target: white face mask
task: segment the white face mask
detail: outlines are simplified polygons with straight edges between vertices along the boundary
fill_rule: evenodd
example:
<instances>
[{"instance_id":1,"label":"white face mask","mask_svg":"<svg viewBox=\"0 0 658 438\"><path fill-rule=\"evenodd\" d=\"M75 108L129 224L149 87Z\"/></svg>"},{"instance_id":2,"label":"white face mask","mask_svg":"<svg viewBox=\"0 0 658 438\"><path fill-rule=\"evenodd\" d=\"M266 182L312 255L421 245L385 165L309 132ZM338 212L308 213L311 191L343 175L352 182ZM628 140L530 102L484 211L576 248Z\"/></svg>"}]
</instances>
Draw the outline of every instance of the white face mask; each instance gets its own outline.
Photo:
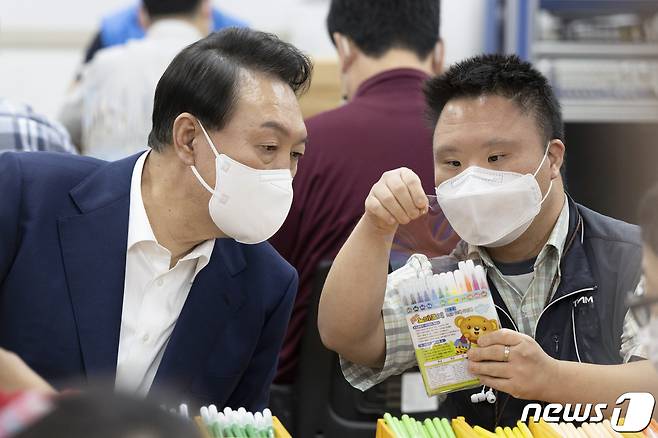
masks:
<instances>
[{"instance_id":1,"label":"white face mask","mask_svg":"<svg viewBox=\"0 0 658 438\"><path fill-rule=\"evenodd\" d=\"M523 174L493 170L472 166L437 187L436 192L438 202L449 223L462 239L472 245L488 247L498 247L506 245L516 240L528 229L541 208L543 202L549 194L553 183L552 179L547 194L543 198L541 190L535 178L547 157L548 145L544 157L534 174Z\"/></svg>"},{"instance_id":2,"label":"white face mask","mask_svg":"<svg viewBox=\"0 0 658 438\"><path fill-rule=\"evenodd\" d=\"M293 200L292 177L289 169L262 170L254 169L232 159L224 154L219 154L215 146L200 121L198 122L216 158L216 179L214 189L205 182L195 167L190 167L201 184L212 194L209 204L209 213L214 223L223 233L241 243L250 244L260 243L270 238L280 229L288 214Z\"/></svg>"}]
</instances>

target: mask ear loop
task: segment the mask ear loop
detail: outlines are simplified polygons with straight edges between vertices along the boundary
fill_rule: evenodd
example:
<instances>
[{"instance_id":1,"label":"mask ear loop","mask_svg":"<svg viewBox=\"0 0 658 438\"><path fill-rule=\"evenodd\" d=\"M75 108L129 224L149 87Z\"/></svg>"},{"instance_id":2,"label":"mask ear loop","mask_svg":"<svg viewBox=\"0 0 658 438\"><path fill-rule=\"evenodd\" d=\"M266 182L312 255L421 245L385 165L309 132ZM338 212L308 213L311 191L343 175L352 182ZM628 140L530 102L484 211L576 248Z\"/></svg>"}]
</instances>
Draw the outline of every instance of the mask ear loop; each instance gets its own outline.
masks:
<instances>
[{"instance_id":1,"label":"mask ear loop","mask_svg":"<svg viewBox=\"0 0 658 438\"><path fill-rule=\"evenodd\" d=\"M536 180L536 176L540 170L544 163L546 159L548 154L548 150L550 146L550 141L549 141L546 146L545 152L541 162L536 171L534 172L533 176ZM545 201L547 197L550 193L553 185L553 179L551 179L549 186L549 188L546 193L543 197L540 202L540 206Z\"/></svg>"},{"instance_id":2,"label":"mask ear loop","mask_svg":"<svg viewBox=\"0 0 658 438\"><path fill-rule=\"evenodd\" d=\"M192 164L191 169L192 171L202 186L212 194L214 194L214 189L207 184L206 182L199 173L195 166L193 165Z\"/></svg>"},{"instance_id":3,"label":"mask ear loop","mask_svg":"<svg viewBox=\"0 0 658 438\"><path fill-rule=\"evenodd\" d=\"M214 194L214 190L202 177L194 165L190 166L192 171L198 180L203 186L207 190L212 194ZM203 125L199 119L197 119L204 135L208 143L216 158L219 157L219 154Z\"/></svg>"},{"instance_id":4,"label":"mask ear loop","mask_svg":"<svg viewBox=\"0 0 658 438\"><path fill-rule=\"evenodd\" d=\"M197 119L204 135L213 152L215 156L215 157L219 157L220 154L218 152L214 144L210 138L208 134L203 125L199 119Z\"/></svg>"},{"instance_id":5,"label":"mask ear loop","mask_svg":"<svg viewBox=\"0 0 658 438\"><path fill-rule=\"evenodd\" d=\"M540 170L544 163L547 157L548 151L550 145L550 141L546 146L544 155L543 156L542 160L539 165L535 172L533 173L533 177L537 178L536 177L536 176Z\"/></svg>"}]
</instances>

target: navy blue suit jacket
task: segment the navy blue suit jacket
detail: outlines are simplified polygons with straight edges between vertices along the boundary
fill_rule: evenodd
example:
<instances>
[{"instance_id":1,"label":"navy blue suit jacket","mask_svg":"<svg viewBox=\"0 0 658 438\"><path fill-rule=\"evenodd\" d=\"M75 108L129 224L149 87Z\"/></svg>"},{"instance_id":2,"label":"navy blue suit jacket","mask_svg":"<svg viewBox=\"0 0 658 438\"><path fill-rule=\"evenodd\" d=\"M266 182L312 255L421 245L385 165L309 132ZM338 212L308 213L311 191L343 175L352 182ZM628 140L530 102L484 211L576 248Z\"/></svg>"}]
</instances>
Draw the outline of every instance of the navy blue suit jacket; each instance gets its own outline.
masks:
<instances>
[{"instance_id":1,"label":"navy blue suit jacket","mask_svg":"<svg viewBox=\"0 0 658 438\"><path fill-rule=\"evenodd\" d=\"M37 372L56 386L91 382L98 378L113 379L115 375L123 299L129 213L130 183L136 156L110 163L89 158L50 153L8 153L0 154L0 346L17 353ZM257 410L266 406L278 355L297 289L297 273L269 244L243 245L231 239L218 239L208 265L197 275L166 349L151 390L162 388L180 391L181 400Z\"/></svg>"}]
</instances>

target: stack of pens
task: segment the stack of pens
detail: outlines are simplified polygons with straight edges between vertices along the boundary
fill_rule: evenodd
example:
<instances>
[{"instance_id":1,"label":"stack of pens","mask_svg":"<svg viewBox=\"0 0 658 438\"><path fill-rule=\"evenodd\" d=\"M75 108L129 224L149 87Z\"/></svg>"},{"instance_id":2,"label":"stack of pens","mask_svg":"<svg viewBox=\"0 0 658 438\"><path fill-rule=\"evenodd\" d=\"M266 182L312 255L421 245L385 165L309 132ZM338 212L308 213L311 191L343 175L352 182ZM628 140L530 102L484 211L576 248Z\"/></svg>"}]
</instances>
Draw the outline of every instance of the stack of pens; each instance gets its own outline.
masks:
<instances>
[{"instance_id":1,"label":"stack of pens","mask_svg":"<svg viewBox=\"0 0 658 438\"><path fill-rule=\"evenodd\" d=\"M489 290L485 271L481 265L475 265L472 260L459 262L457 270L420 278L412 281L406 281L402 287L398 288L403 304L407 306L412 306L416 304L441 301L462 295L478 291Z\"/></svg>"},{"instance_id":2,"label":"stack of pens","mask_svg":"<svg viewBox=\"0 0 658 438\"><path fill-rule=\"evenodd\" d=\"M654 419L644 433L619 433L614 430L609 420L596 423L583 423L578 427L570 423L550 424L541 419L537 422L531 421L527 424L519 421L515 427L497 427L493 433L479 426L470 426L462 416L452 420L444 418L425 419L422 423L406 415L399 419L387 413L384 417L384 423L387 427L387 433L378 429L377 437L388 438L623 438L655 438L658 434L658 424Z\"/></svg>"},{"instance_id":3,"label":"stack of pens","mask_svg":"<svg viewBox=\"0 0 658 438\"><path fill-rule=\"evenodd\" d=\"M529 425L534 437L559 438L618 438L622 437L633 438L645 438L653 432L654 423L643 433L619 433L614 430L609 420L605 419L603 422L591 423L583 423L578 427L571 423L550 424L541 419L539 422L530 422ZM503 438L503 435L499 434L497 428L496 433L496 438Z\"/></svg>"},{"instance_id":4,"label":"stack of pens","mask_svg":"<svg viewBox=\"0 0 658 438\"><path fill-rule=\"evenodd\" d=\"M426 419L422 422L418 421L411 417L405 414L399 419L386 412L384 419L396 438L457 438L449 422L446 418L441 419L437 418L431 419Z\"/></svg>"},{"instance_id":5,"label":"stack of pens","mask_svg":"<svg viewBox=\"0 0 658 438\"><path fill-rule=\"evenodd\" d=\"M262 412L251 413L242 408L235 411L227 407L220 413L214 404L207 407L203 406L200 410L201 419L210 437L215 438L274 438L273 416L270 410L266 409Z\"/></svg>"}]
</instances>

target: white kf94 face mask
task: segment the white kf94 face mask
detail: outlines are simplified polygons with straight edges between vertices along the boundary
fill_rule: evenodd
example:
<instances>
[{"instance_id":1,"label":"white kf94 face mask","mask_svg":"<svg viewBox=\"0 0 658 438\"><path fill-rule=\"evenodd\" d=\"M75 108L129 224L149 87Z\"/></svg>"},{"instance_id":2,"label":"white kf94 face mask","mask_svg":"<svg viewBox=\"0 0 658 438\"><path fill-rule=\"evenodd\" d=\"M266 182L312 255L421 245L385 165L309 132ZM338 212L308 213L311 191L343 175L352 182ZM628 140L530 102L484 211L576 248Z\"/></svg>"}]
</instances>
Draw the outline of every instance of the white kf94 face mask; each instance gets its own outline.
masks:
<instances>
[{"instance_id":1,"label":"white kf94 face mask","mask_svg":"<svg viewBox=\"0 0 658 438\"><path fill-rule=\"evenodd\" d=\"M475 166L471 166L456 176L447 180L436 188L437 200L449 223L460 237L469 244L486 247L498 247L506 245L516 240L528 229L541 208L542 204L552 189L553 180L544 198L535 177L545 162L548 151L548 144L543 158L534 174L524 174L486 169Z\"/></svg>"},{"instance_id":2,"label":"white kf94 face mask","mask_svg":"<svg viewBox=\"0 0 658 438\"><path fill-rule=\"evenodd\" d=\"M290 210L293 198L292 177L289 169L262 170L254 169L232 159L224 154L220 154L200 121L198 122L215 156L216 179L214 188L210 187L198 172L195 166L190 167L199 181L212 195L209 204L209 213L214 223L223 233L241 243L256 244L265 241L274 235L283 224Z\"/></svg>"}]
</instances>

